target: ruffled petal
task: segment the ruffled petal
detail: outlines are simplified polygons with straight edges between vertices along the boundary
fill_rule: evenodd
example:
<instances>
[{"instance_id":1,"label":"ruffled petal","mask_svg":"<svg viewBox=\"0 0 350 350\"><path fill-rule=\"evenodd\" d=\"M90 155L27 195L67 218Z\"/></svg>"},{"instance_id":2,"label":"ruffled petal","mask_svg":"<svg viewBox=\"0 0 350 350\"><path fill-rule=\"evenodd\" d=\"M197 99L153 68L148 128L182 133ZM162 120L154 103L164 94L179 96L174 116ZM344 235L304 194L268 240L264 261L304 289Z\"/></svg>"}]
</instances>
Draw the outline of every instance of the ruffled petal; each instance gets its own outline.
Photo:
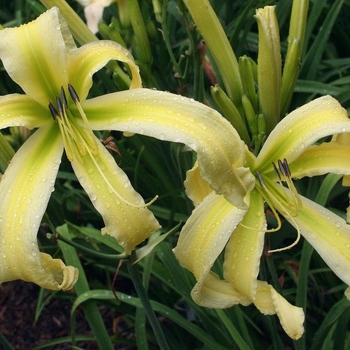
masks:
<instances>
[{"instance_id":1,"label":"ruffled petal","mask_svg":"<svg viewBox=\"0 0 350 350\"><path fill-rule=\"evenodd\" d=\"M24 126L30 129L42 126L44 123L52 122L52 118L48 111L48 109L43 107L29 96L25 95L13 94L4 96L0 96L0 129L12 126Z\"/></svg>"},{"instance_id":2,"label":"ruffled petal","mask_svg":"<svg viewBox=\"0 0 350 350\"><path fill-rule=\"evenodd\" d=\"M335 99L329 96L323 96L295 110L285 117L273 130L267 139L261 151L256 160L254 168L259 170L260 173L270 170L272 162L276 162L276 160L286 158L290 164L311 145L323 137L336 134L350 131L350 122L347 113Z\"/></svg>"},{"instance_id":3,"label":"ruffled petal","mask_svg":"<svg viewBox=\"0 0 350 350\"><path fill-rule=\"evenodd\" d=\"M260 260L264 245L264 237L266 229L266 221L264 211L264 203L259 193L255 190L252 190L250 198L250 205L246 214L241 222L234 231L225 249L224 270L224 278L231 283L234 288L242 294L248 297L253 303L255 299L257 284L257 277L259 272Z\"/></svg>"},{"instance_id":4,"label":"ruffled petal","mask_svg":"<svg viewBox=\"0 0 350 350\"><path fill-rule=\"evenodd\" d=\"M18 151L13 158L0 183L0 237L1 243L0 266L0 283L13 280L20 279L35 283L44 288L56 290L72 288L78 277L78 270L71 266L67 266L59 259L53 259L48 255L39 251L37 240L37 234L42 217L46 209L55 181L60 162L63 149L62 143L56 124L49 127L42 127L32 135Z\"/></svg>"},{"instance_id":5,"label":"ruffled petal","mask_svg":"<svg viewBox=\"0 0 350 350\"><path fill-rule=\"evenodd\" d=\"M188 170L186 174L186 179L184 182L185 187L187 196L190 198L195 206L199 204L212 190L209 186L208 183L203 180L201 176L199 171L198 162L196 162L192 169Z\"/></svg>"},{"instance_id":6,"label":"ruffled petal","mask_svg":"<svg viewBox=\"0 0 350 350\"><path fill-rule=\"evenodd\" d=\"M74 44L66 23L59 14L58 8L52 8L33 21L17 28L7 28L0 31L0 57L6 70L10 76L24 91L24 92L46 108L49 100L54 100L56 96L60 96L60 90L61 86L67 86L68 82L68 53Z\"/></svg>"},{"instance_id":7,"label":"ruffled petal","mask_svg":"<svg viewBox=\"0 0 350 350\"><path fill-rule=\"evenodd\" d=\"M241 208L247 207L244 201L245 196L254 186L254 178L248 169L244 167L245 161L245 148L237 133L227 121L219 113L208 107L191 99L164 92L146 89L135 89L135 90L116 93L85 101L83 106L93 129L113 129L131 133L138 133L164 140L186 144L196 152L201 176L218 194L222 194L234 205Z\"/></svg>"},{"instance_id":8,"label":"ruffled petal","mask_svg":"<svg viewBox=\"0 0 350 350\"><path fill-rule=\"evenodd\" d=\"M350 226L342 218L321 206L301 196L302 206L298 211L298 215L293 217L292 224L300 229L301 233L319 254L336 275L348 285L350 285Z\"/></svg>"},{"instance_id":9,"label":"ruffled petal","mask_svg":"<svg viewBox=\"0 0 350 350\"><path fill-rule=\"evenodd\" d=\"M208 273L218 256L223 250L233 231L242 219L246 211L237 208L231 205L224 197L211 192L194 210L181 231L177 245L174 249L174 252L181 265L191 271L199 282Z\"/></svg>"},{"instance_id":10,"label":"ruffled petal","mask_svg":"<svg viewBox=\"0 0 350 350\"><path fill-rule=\"evenodd\" d=\"M224 248L232 232L243 218L245 211L232 206L224 197L211 192L194 210L192 214L184 226L180 234L179 240L174 252L181 265L193 273L198 283L193 287L192 296L196 302L209 307L216 307L217 303L220 303L220 292L215 296L215 290L222 288L225 290L231 290L228 295L232 294L233 289L221 281L218 282L219 286L211 286L211 277L208 277L210 270L218 256ZM235 298L239 301L236 297L241 294L235 291Z\"/></svg>"},{"instance_id":11,"label":"ruffled petal","mask_svg":"<svg viewBox=\"0 0 350 350\"><path fill-rule=\"evenodd\" d=\"M291 305L289 302L278 293L276 291L272 286L262 281L258 281L257 288L257 292L256 297L255 304L261 313L269 315L277 314L277 315L284 330L288 335L290 337L295 340L300 339L304 332L303 322L305 318L304 313L302 308Z\"/></svg>"},{"instance_id":12,"label":"ruffled petal","mask_svg":"<svg viewBox=\"0 0 350 350\"><path fill-rule=\"evenodd\" d=\"M136 65L130 52L116 42L105 40L96 42L92 42L84 45L70 54L69 65L69 72L70 82L74 87L81 101L84 101L92 85L92 78L93 74L102 68L111 60L117 60L126 63L130 69L132 74L132 81L130 87L132 89L141 87L142 84L138 66ZM104 129L103 122L100 121L99 125ZM102 109L103 105L100 106Z\"/></svg>"},{"instance_id":13,"label":"ruffled petal","mask_svg":"<svg viewBox=\"0 0 350 350\"><path fill-rule=\"evenodd\" d=\"M88 152L82 156L82 163L73 159L72 166L81 184L89 196L93 204L97 210L102 216L106 227L102 232L113 236L128 254L140 243L150 236L160 226L150 210L144 207L145 203L140 195L133 189L131 184L125 173L118 167L114 159L97 139L97 154L92 154ZM131 206L127 202L128 202L136 206Z\"/></svg>"},{"instance_id":14,"label":"ruffled petal","mask_svg":"<svg viewBox=\"0 0 350 350\"><path fill-rule=\"evenodd\" d=\"M231 307L235 305L240 304L246 306L251 305L251 300L234 289L232 285L228 281L222 280L215 274L213 272L209 272L204 279L200 281L196 284L191 292L191 296L194 301L199 305L205 307L217 309L222 309Z\"/></svg>"},{"instance_id":15,"label":"ruffled petal","mask_svg":"<svg viewBox=\"0 0 350 350\"><path fill-rule=\"evenodd\" d=\"M327 143L323 143L318 146L310 146L293 162L289 164L289 167L293 178L301 178L308 175L309 177L331 173L343 175L350 175L350 145L344 146L334 142L329 142Z\"/></svg>"}]
</instances>

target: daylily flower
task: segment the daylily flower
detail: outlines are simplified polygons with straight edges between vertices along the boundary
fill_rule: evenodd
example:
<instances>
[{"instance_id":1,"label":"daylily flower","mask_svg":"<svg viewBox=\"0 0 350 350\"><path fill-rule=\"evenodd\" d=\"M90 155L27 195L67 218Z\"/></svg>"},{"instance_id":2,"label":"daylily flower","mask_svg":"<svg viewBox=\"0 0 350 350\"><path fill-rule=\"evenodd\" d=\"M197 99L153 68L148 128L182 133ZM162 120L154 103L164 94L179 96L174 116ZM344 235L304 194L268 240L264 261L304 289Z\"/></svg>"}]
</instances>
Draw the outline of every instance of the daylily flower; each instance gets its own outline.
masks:
<instances>
[{"instance_id":1,"label":"daylily flower","mask_svg":"<svg viewBox=\"0 0 350 350\"><path fill-rule=\"evenodd\" d=\"M94 34L98 32L98 24L101 22L103 15L104 8L108 6L113 2L117 0L77 0L83 7L84 5L84 12L86 19L88 28L94 33Z\"/></svg>"},{"instance_id":2,"label":"daylily flower","mask_svg":"<svg viewBox=\"0 0 350 350\"><path fill-rule=\"evenodd\" d=\"M106 226L103 232L113 236L128 254L158 228L159 224L139 194L135 192L125 173L119 168L114 159L91 130L117 130L130 133L138 133L170 141L185 143L198 153L198 162L203 179L216 178L212 185L218 193L222 193L237 205L241 205L241 194L246 192L244 185L239 186L244 156L236 156L235 148L242 146L237 133L220 114L206 106L193 100L169 93L141 88L141 80L138 69L128 51L113 41L102 41L90 43L77 48L65 22L56 8L52 8L34 21L25 25L0 31L0 57L9 75L23 90L25 94L12 94L0 97L0 128L23 126L29 129L37 129L16 153L1 179L0 188L0 283L17 279L33 282L47 289L70 289L77 279L77 270L39 251L36 235L51 194L64 150L81 185L102 217ZM116 59L128 65L132 74L131 90L113 93L86 100L92 81L92 75L109 61ZM224 148L226 144L232 145L230 149ZM222 172L217 173L218 163ZM220 135L220 141L216 141L216 135Z\"/></svg>"},{"instance_id":3,"label":"daylily flower","mask_svg":"<svg viewBox=\"0 0 350 350\"><path fill-rule=\"evenodd\" d=\"M246 165L255 178L254 182L245 174L247 192L243 194L240 201L246 203L246 207L236 205L226 197L209 188L210 180L203 181L196 165L188 174L186 182L187 193L196 206L192 214L182 229L177 246L174 251L181 265L193 273L197 281L192 291L192 297L200 305L215 308L226 308L236 304L247 305L253 303L263 314L277 314L284 329L291 338L298 339L302 336L304 315L302 309L294 306L276 292L274 288L266 282L258 280L260 258L263 250L265 232L278 231L280 224L279 213L297 229L296 241L290 246L269 252L275 252L295 246L301 234L314 248L339 278L350 286L350 227L344 220L325 208L298 194L291 179L330 173L350 175L350 146L335 142L315 144L320 138L350 131L350 122L346 112L333 97L326 96L315 100L290 113L272 131L257 157L242 147L235 151L246 155ZM264 204L274 212L279 224L276 228L267 228ZM211 270L214 263L224 249L223 280Z\"/></svg>"}]
</instances>

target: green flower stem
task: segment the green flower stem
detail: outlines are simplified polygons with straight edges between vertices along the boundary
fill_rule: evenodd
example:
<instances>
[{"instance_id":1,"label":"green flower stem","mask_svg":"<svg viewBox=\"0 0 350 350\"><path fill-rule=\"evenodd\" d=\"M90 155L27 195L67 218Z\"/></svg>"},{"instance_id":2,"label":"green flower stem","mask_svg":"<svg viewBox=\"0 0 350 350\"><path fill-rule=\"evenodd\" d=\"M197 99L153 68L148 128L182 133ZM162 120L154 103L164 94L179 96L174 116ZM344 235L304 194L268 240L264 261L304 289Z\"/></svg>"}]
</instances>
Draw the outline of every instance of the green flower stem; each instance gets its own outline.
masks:
<instances>
[{"instance_id":1,"label":"green flower stem","mask_svg":"<svg viewBox=\"0 0 350 350\"><path fill-rule=\"evenodd\" d=\"M294 0L293 3L290 24L288 39L288 48L282 77L281 98L281 115L282 117L287 113L292 97L294 91L294 87L297 79L301 62L305 32L309 4L309 0Z\"/></svg>"},{"instance_id":2,"label":"green flower stem","mask_svg":"<svg viewBox=\"0 0 350 350\"><path fill-rule=\"evenodd\" d=\"M260 111L264 115L266 123L266 131L268 135L272 131L279 121L280 117L280 102L281 80L281 57L280 46L279 29L275 10L275 6L267 6L262 9L258 9L255 16L258 25L259 37L258 64L258 84L259 88L258 93L259 97Z\"/></svg>"},{"instance_id":3,"label":"green flower stem","mask_svg":"<svg viewBox=\"0 0 350 350\"><path fill-rule=\"evenodd\" d=\"M208 0L183 0L191 15L214 59L222 78L227 94L239 110L241 111L241 106L242 86L237 59L234 53L220 22L215 13Z\"/></svg>"},{"instance_id":4,"label":"green flower stem","mask_svg":"<svg viewBox=\"0 0 350 350\"><path fill-rule=\"evenodd\" d=\"M161 350L166 350L170 349L168 345L165 337L158 320L153 309L142 282L137 270L137 265L133 265L132 260L127 263L129 275L132 280L137 293L141 301L149 321L156 337L159 346Z\"/></svg>"},{"instance_id":5,"label":"green flower stem","mask_svg":"<svg viewBox=\"0 0 350 350\"><path fill-rule=\"evenodd\" d=\"M4 172L15 153L13 149L9 143L8 142L4 135L0 132L0 171L3 172Z\"/></svg>"},{"instance_id":6,"label":"green flower stem","mask_svg":"<svg viewBox=\"0 0 350 350\"><path fill-rule=\"evenodd\" d=\"M238 345L239 349L243 350L247 350L251 349L242 337L239 332L227 316L224 310L220 309L216 309L215 311L222 322L225 326L227 330L236 344Z\"/></svg>"},{"instance_id":7,"label":"green flower stem","mask_svg":"<svg viewBox=\"0 0 350 350\"><path fill-rule=\"evenodd\" d=\"M152 61L152 56L145 23L142 15L138 0L128 0L128 6L130 14L131 24L135 35L134 38L136 42L136 46L138 54L138 56L142 63L149 67Z\"/></svg>"},{"instance_id":8,"label":"green flower stem","mask_svg":"<svg viewBox=\"0 0 350 350\"><path fill-rule=\"evenodd\" d=\"M74 37L81 45L90 42L99 40L87 27L83 21L73 9L69 5L66 1L62 0L39 0L47 9L51 8L55 6L60 10L61 15L65 18Z\"/></svg>"}]
</instances>

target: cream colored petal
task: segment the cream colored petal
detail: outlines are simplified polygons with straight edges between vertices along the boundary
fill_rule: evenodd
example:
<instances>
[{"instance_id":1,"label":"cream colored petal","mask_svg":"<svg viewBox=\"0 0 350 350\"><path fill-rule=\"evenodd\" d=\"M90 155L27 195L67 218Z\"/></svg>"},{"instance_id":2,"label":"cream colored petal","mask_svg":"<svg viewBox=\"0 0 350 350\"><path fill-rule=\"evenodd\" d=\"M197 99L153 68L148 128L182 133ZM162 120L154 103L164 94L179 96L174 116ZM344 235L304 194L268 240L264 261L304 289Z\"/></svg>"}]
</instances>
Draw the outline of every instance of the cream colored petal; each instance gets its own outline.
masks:
<instances>
[{"instance_id":1,"label":"cream colored petal","mask_svg":"<svg viewBox=\"0 0 350 350\"><path fill-rule=\"evenodd\" d=\"M220 279L217 275L212 272L209 272L204 279L200 281L196 284L191 292L191 296L196 303L201 306L211 308L218 309L222 309L231 307L238 304L241 304L245 306L251 304L251 301L245 296L241 294L236 290L233 287L229 282Z\"/></svg>"},{"instance_id":2,"label":"cream colored petal","mask_svg":"<svg viewBox=\"0 0 350 350\"><path fill-rule=\"evenodd\" d=\"M267 139L258 157L254 168L261 172L269 171L272 162L276 162L276 160L286 158L290 164L311 145L323 137L339 133L350 131L350 121L348 118L347 113L335 99L329 96L323 96L295 110L285 117L273 130Z\"/></svg>"},{"instance_id":3,"label":"cream colored petal","mask_svg":"<svg viewBox=\"0 0 350 350\"><path fill-rule=\"evenodd\" d=\"M298 209L298 215L293 217L292 224L300 229L301 233L315 249L336 275L348 285L350 285L350 226L342 218L323 207L301 196L302 204L302 208Z\"/></svg>"},{"instance_id":4,"label":"cream colored petal","mask_svg":"<svg viewBox=\"0 0 350 350\"><path fill-rule=\"evenodd\" d=\"M7 127L14 126L24 126L30 129L36 128L46 123L54 122L48 110L49 109L43 107L30 97L26 95L12 94L4 96L0 96L0 129Z\"/></svg>"},{"instance_id":5,"label":"cream colored petal","mask_svg":"<svg viewBox=\"0 0 350 350\"><path fill-rule=\"evenodd\" d=\"M223 250L233 231L245 215L245 211L232 206L224 197L211 192L194 210L181 231L177 245L174 252L181 265L191 271L194 275L198 282L203 280L210 270L218 256Z\"/></svg>"},{"instance_id":6,"label":"cream colored petal","mask_svg":"<svg viewBox=\"0 0 350 350\"><path fill-rule=\"evenodd\" d=\"M350 175L350 145L344 146L334 142L329 142L327 143L323 143L318 146L310 146L293 162L289 164L290 169L293 178L301 178L308 175L309 177L331 173L343 175Z\"/></svg>"},{"instance_id":7,"label":"cream colored petal","mask_svg":"<svg viewBox=\"0 0 350 350\"><path fill-rule=\"evenodd\" d=\"M102 68L111 60L116 60L127 64L130 69L132 76L132 80L130 88L140 88L142 84L138 66L136 65L130 52L122 46L115 42L107 40L100 40L102 41L88 43L71 53L69 61L69 74L70 82L74 87L81 101L84 101L92 85L92 78L93 74Z\"/></svg>"},{"instance_id":8,"label":"cream colored petal","mask_svg":"<svg viewBox=\"0 0 350 350\"><path fill-rule=\"evenodd\" d=\"M34 21L16 28L7 28L0 31L0 57L6 70L10 76L24 91L28 95L45 107L47 106L49 100L54 101L55 97L60 95L60 90L61 86L67 86L68 82L68 77L67 73L68 69L67 54L69 49L71 49L71 42L72 38L68 36L68 31L66 23L62 21L57 8L53 8L40 16Z\"/></svg>"},{"instance_id":9,"label":"cream colored petal","mask_svg":"<svg viewBox=\"0 0 350 350\"><path fill-rule=\"evenodd\" d=\"M185 187L187 196L190 198L195 206L199 204L212 190L209 186L208 183L203 180L201 176L199 171L198 162L196 162L192 169L188 170L186 174L186 179L184 182Z\"/></svg>"},{"instance_id":10,"label":"cream colored petal","mask_svg":"<svg viewBox=\"0 0 350 350\"><path fill-rule=\"evenodd\" d=\"M264 245L264 237L266 229L266 222L264 210L264 202L257 190L252 190L250 198L250 205L248 210L243 219L234 231L225 249L224 270L224 276L225 280L229 281L236 290L247 297L254 302L256 293L257 283L257 277L259 272L260 260Z\"/></svg>"},{"instance_id":11,"label":"cream colored petal","mask_svg":"<svg viewBox=\"0 0 350 350\"><path fill-rule=\"evenodd\" d=\"M305 316L302 308L291 305L288 301L284 298L270 285L262 281L258 281L257 292L255 304L259 311L263 313L268 315L277 314L277 315L284 330L288 335L290 337L295 340L300 339L304 332L304 328L303 325Z\"/></svg>"},{"instance_id":12,"label":"cream colored petal","mask_svg":"<svg viewBox=\"0 0 350 350\"><path fill-rule=\"evenodd\" d=\"M87 100L83 105L93 129L112 129L142 134L168 141L183 143L196 151L201 176L218 194L222 194L234 205L241 208L245 208L244 197L253 188L255 180L248 169L244 168L245 160L245 154L244 145L237 133L223 117L212 109L191 99L164 92L146 89L135 89L135 90L116 93L99 97L95 99Z\"/></svg>"},{"instance_id":13,"label":"cream colored petal","mask_svg":"<svg viewBox=\"0 0 350 350\"><path fill-rule=\"evenodd\" d=\"M191 271L194 275L197 281L191 293L193 300L197 303L202 306L213 308L226 308L239 303L246 305L251 303L248 299L232 287L229 282L221 280L213 273L210 270L218 256L224 248L232 232L244 215L245 212L232 206L223 196L219 196L212 192L194 209L192 214L184 226L180 234L179 240L174 252L181 265Z\"/></svg>"},{"instance_id":14,"label":"cream colored petal","mask_svg":"<svg viewBox=\"0 0 350 350\"><path fill-rule=\"evenodd\" d=\"M0 256L0 283L13 280L20 279L35 283L44 288L56 290L72 288L78 277L78 270L71 266L67 266L59 259L53 259L48 255L39 251L37 239L37 234L41 220L54 187L55 180L61 159L63 148L59 133L55 124L47 128L41 128L32 135L18 151L15 155L1 180L0 187L0 239L1 243Z\"/></svg>"},{"instance_id":15,"label":"cream colored petal","mask_svg":"<svg viewBox=\"0 0 350 350\"><path fill-rule=\"evenodd\" d=\"M150 210L144 207L145 203L141 196L133 189L131 184L125 173L118 167L114 159L107 150L98 140L97 143L98 154L90 154L87 152L82 158L82 164L75 160L72 161L72 166L81 184L91 199L92 203L101 215L106 226L103 232L113 236L128 254L140 243L150 236L160 226ZM134 206L129 205L126 201L134 205Z\"/></svg>"}]
</instances>

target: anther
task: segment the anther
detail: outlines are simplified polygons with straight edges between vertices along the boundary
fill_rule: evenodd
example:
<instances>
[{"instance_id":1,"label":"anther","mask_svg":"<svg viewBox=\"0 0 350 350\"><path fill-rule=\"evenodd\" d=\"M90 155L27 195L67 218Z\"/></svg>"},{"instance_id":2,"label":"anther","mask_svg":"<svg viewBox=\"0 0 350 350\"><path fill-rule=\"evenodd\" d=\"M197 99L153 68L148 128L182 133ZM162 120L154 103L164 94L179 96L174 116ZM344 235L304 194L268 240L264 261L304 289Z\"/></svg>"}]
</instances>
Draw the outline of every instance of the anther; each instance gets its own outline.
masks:
<instances>
[{"instance_id":1,"label":"anther","mask_svg":"<svg viewBox=\"0 0 350 350\"><path fill-rule=\"evenodd\" d=\"M284 170L285 169L287 174L289 178L291 178L291 174L289 166L287 161L285 157L283 161L284 166Z\"/></svg>"},{"instance_id":2,"label":"anther","mask_svg":"<svg viewBox=\"0 0 350 350\"><path fill-rule=\"evenodd\" d=\"M284 177L288 177L288 172L286 170L285 165L279 158L278 162L278 166L281 172Z\"/></svg>"},{"instance_id":3,"label":"anther","mask_svg":"<svg viewBox=\"0 0 350 350\"><path fill-rule=\"evenodd\" d=\"M59 116L58 112L50 100L48 107L52 116L55 121Z\"/></svg>"},{"instance_id":4,"label":"anther","mask_svg":"<svg viewBox=\"0 0 350 350\"><path fill-rule=\"evenodd\" d=\"M71 84L68 84L68 90L72 99L75 104L78 104L76 103L80 102L80 100L77 93L74 88Z\"/></svg>"},{"instance_id":5,"label":"anther","mask_svg":"<svg viewBox=\"0 0 350 350\"><path fill-rule=\"evenodd\" d=\"M260 173L257 171L256 174L259 181L261 187L264 188L265 188L265 185L262 177Z\"/></svg>"},{"instance_id":6,"label":"anther","mask_svg":"<svg viewBox=\"0 0 350 350\"><path fill-rule=\"evenodd\" d=\"M279 179L281 182L282 180L280 174L277 167L273 161L272 164L272 165L275 173Z\"/></svg>"},{"instance_id":7,"label":"anther","mask_svg":"<svg viewBox=\"0 0 350 350\"><path fill-rule=\"evenodd\" d=\"M63 87L61 87L61 100L65 109L68 109L68 104L65 92Z\"/></svg>"},{"instance_id":8,"label":"anther","mask_svg":"<svg viewBox=\"0 0 350 350\"><path fill-rule=\"evenodd\" d=\"M61 99L57 96L56 98L56 102L58 110L59 117L60 116L62 117L64 115L64 111Z\"/></svg>"}]
</instances>

